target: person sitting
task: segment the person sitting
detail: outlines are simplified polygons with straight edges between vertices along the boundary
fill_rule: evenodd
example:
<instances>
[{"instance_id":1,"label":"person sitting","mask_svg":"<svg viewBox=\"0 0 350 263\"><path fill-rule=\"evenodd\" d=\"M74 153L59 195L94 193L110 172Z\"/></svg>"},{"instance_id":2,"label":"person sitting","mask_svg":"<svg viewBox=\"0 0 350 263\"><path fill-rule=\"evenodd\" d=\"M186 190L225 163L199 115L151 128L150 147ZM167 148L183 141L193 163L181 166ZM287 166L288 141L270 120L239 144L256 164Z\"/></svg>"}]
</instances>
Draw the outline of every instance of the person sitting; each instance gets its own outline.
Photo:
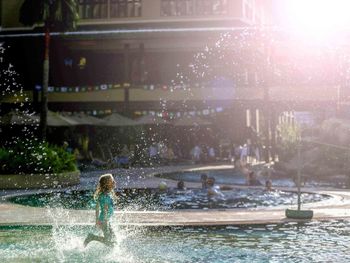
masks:
<instances>
[{"instance_id":1,"label":"person sitting","mask_svg":"<svg viewBox=\"0 0 350 263\"><path fill-rule=\"evenodd\" d=\"M168 162L171 163L176 159L176 156L175 155L172 147L168 147L167 152L167 153L166 157Z\"/></svg>"},{"instance_id":2,"label":"person sitting","mask_svg":"<svg viewBox=\"0 0 350 263\"><path fill-rule=\"evenodd\" d=\"M265 186L265 191L272 191L273 190L272 187L272 182L269 178L267 181L266 179Z\"/></svg>"},{"instance_id":3,"label":"person sitting","mask_svg":"<svg viewBox=\"0 0 350 263\"><path fill-rule=\"evenodd\" d=\"M185 184L183 180L180 180L177 184L177 190L186 190Z\"/></svg>"},{"instance_id":4,"label":"person sitting","mask_svg":"<svg viewBox=\"0 0 350 263\"><path fill-rule=\"evenodd\" d=\"M90 160L92 165L99 167L105 166L108 165L108 162L104 161L99 158L94 156L92 152L93 151L89 151L89 160Z\"/></svg>"},{"instance_id":5,"label":"person sitting","mask_svg":"<svg viewBox=\"0 0 350 263\"><path fill-rule=\"evenodd\" d=\"M160 192L166 192L168 188L168 186L166 182L165 181L161 181L159 184L158 188Z\"/></svg>"},{"instance_id":6,"label":"person sitting","mask_svg":"<svg viewBox=\"0 0 350 263\"><path fill-rule=\"evenodd\" d=\"M149 157L151 162L153 162L157 163L159 159L159 156L157 148L155 143L152 143L149 147Z\"/></svg>"},{"instance_id":7,"label":"person sitting","mask_svg":"<svg viewBox=\"0 0 350 263\"><path fill-rule=\"evenodd\" d=\"M208 176L204 173L202 174L201 175L201 179L202 189L207 189L207 182Z\"/></svg>"},{"instance_id":8,"label":"person sitting","mask_svg":"<svg viewBox=\"0 0 350 263\"><path fill-rule=\"evenodd\" d=\"M127 146L128 145L124 145L119 156L117 158L117 165L123 168L129 168L129 156L130 152Z\"/></svg>"},{"instance_id":9,"label":"person sitting","mask_svg":"<svg viewBox=\"0 0 350 263\"><path fill-rule=\"evenodd\" d=\"M62 147L65 151L69 153L73 153L73 151L72 147L70 147L67 141L64 141Z\"/></svg>"},{"instance_id":10,"label":"person sitting","mask_svg":"<svg viewBox=\"0 0 350 263\"><path fill-rule=\"evenodd\" d=\"M208 196L215 196L220 195L218 196L223 196L223 193L219 190L221 190L220 186L216 185L215 184L215 178L213 177L209 177L207 180L207 190Z\"/></svg>"},{"instance_id":11,"label":"person sitting","mask_svg":"<svg viewBox=\"0 0 350 263\"><path fill-rule=\"evenodd\" d=\"M259 186L263 184L258 180L254 171L250 171L248 175L247 182L248 185L251 186Z\"/></svg>"},{"instance_id":12,"label":"person sitting","mask_svg":"<svg viewBox=\"0 0 350 263\"><path fill-rule=\"evenodd\" d=\"M75 156L76 161L81 161L85 158L84 157L80 152L81 151L77 148L75 148L73 152L74 158Z\"/></svg>"}]
</instances>

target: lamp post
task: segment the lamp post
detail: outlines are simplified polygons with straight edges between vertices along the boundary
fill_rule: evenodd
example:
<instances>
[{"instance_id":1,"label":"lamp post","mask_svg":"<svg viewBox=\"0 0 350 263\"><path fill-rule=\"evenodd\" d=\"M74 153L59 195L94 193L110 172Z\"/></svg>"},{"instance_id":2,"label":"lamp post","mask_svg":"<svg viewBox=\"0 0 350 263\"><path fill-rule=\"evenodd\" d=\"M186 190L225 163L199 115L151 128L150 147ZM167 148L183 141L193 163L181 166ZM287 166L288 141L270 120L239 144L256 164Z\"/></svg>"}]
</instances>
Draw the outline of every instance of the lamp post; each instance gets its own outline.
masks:
<instances>
[{"instance_id":1,"label":"lamp post","mask_svg":"<svg viewBox=\"0 0 350 263\"><path fill-rule=\"evenodd\" d=\"M298 161L297 176L297 189L298 197L297 201L298 207L298 211L300 211L301 207L301 171L302 167L301 158L301 140L299 140L297 148Z\"/></svg>"},{"instance_id":2,"label":"lamp post","mask_svg":"<svg viewBox=\"0 0 350 263\"><path fill-rule=\"evenodd\" d=\"M270 110L270 98L269 94L270 76L270 58L271 44L269 40L265 40L264 43L264 72L263 93L263 98L264 106L263 106L265 118L264 117L265 123L264 122L265 134L265 151L264 156L265 162L269 163L270 161L270 148L271 144L270 135L270 117L271 119Z\"/></svg>"},{"instance_id":3,"label":"lamp post","mask_svg":"<svg viewBox=\"0 0 350 263\"><path fill-rule=\"evenodd\" d=\"M312 219L313 215L313 211L311 210L301 210L301 173L302 169L301 150L301 143L302 141L301 136L298 140L297 151L298 160L297 175L297 210L290 209L286 209L285 214L287 218L294 219Z\"/></svg>"}]
</instances>

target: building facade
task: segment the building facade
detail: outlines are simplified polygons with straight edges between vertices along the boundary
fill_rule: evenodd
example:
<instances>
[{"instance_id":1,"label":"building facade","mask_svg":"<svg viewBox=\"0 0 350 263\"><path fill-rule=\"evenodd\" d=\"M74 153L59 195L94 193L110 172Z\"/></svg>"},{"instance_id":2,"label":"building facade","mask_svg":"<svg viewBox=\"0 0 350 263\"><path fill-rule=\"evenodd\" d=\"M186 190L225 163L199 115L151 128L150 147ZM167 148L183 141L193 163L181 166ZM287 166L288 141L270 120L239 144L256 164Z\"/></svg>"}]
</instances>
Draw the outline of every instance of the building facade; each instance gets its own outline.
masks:
<instances>
[{"instance_id":1,"label":"building facade","mask_svg":"<svg viewBox=\"0 0 350 263\"><path fill-rule=\"evenodd\" d=\"M323 66L318 69L313 68L308 71L306 65L303 69L294 66L297 57L304 60L309 57L312 65L316 55L294 53L287 47L276 46L277 41L268 29L271 24L270 1L254 0L78 0L80 20L76 32L53 33L50 62L49 109L56 111L83 111L96 114L107 114L111 112L120 112L132 116L154 112L165 116L184 113L201 114L229 110L230 122L235 126L252 126L259 132L261 119L265 119L265 127L269 126L268 120L271 113L276 121L280 111L292 109L322 109L325 105L333 107L339 99L339 88L336 75L325 76ZM38 101L42 76L42 60L43 44L42 25L37 25L31 28L23 27L18 21L20 7L24 0L1 0L1 39L8 47L8 52L24 86L33 102ZM326 56L318 65L334 65L330 58Z\"/></svg>"}]
</instances>

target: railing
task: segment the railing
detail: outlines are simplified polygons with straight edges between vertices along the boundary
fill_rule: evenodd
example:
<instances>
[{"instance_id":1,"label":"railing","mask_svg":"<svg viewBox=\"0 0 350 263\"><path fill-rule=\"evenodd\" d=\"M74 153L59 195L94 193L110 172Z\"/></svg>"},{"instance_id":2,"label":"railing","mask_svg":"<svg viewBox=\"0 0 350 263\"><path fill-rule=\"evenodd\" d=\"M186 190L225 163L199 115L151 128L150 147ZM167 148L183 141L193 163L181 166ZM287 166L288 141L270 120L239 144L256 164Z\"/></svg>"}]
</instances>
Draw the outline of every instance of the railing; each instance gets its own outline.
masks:
<instances>
[{"instance_id":1,"label":"railing","mask_svg":"<svg viewBox=\"0 0 350 263\"><path fill-rule=\"evenodd\" d=\"M79 0L79 14L81 19L103 19L116 18L139 17L142 15L142 0Z\"/></svg>"},{"instance_id":2,"label":"railing","mask_svg":"<svg viewBox=\"0 0 350 263\"><path fill-rule=\"evenodd\" d=\"M151 8L155 10L161 10L156 14L164 17L169 16L196 16L219 15L227 15L229 8L229 0L159 0L155 1L135 0L79 0L79 14L81 19L106 19L121 18L142 17L142 10L145 5L153 5Z\"/></svg>"},{"instance_id":3,"label":"railing","mask_svg":"<svg viewBox=\"0 0 350 263\"><path fill-rule=\"evenodd\" d=\"M161 16L188 16L219 15L226 15L228 11L228 0L161 0Z\"/></svg>"}]
</instances>

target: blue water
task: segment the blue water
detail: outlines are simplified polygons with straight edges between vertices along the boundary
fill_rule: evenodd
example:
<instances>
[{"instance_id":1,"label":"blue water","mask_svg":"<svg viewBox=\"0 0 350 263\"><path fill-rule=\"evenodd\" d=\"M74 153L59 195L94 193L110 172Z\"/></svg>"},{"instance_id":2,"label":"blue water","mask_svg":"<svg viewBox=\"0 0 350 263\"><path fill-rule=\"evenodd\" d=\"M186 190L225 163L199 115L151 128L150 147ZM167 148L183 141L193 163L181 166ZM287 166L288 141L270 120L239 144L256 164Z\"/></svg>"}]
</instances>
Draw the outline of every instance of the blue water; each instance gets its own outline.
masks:
<instances>
[{"instance_id":1,"label":"blue water","mask_svg":"<svg viewBox=\"0 0 350 263\"><path fill-rule=\"evenodd\" d=\"M332 221L330 222L312 222L304 224L292 223L277 225L235 227L183 228L178 227L145 229L141 228L115 228L117 235L117 245L113 248L108 248L98 243L93 242L85 249L82 244L85 237L89 231L93 231L92 227L67 226L63 227L0 227L0 254L1 262L134 262L212 262L216 263L237 262L350 262L350 221Z\"/></svg>"}]
</instances>

